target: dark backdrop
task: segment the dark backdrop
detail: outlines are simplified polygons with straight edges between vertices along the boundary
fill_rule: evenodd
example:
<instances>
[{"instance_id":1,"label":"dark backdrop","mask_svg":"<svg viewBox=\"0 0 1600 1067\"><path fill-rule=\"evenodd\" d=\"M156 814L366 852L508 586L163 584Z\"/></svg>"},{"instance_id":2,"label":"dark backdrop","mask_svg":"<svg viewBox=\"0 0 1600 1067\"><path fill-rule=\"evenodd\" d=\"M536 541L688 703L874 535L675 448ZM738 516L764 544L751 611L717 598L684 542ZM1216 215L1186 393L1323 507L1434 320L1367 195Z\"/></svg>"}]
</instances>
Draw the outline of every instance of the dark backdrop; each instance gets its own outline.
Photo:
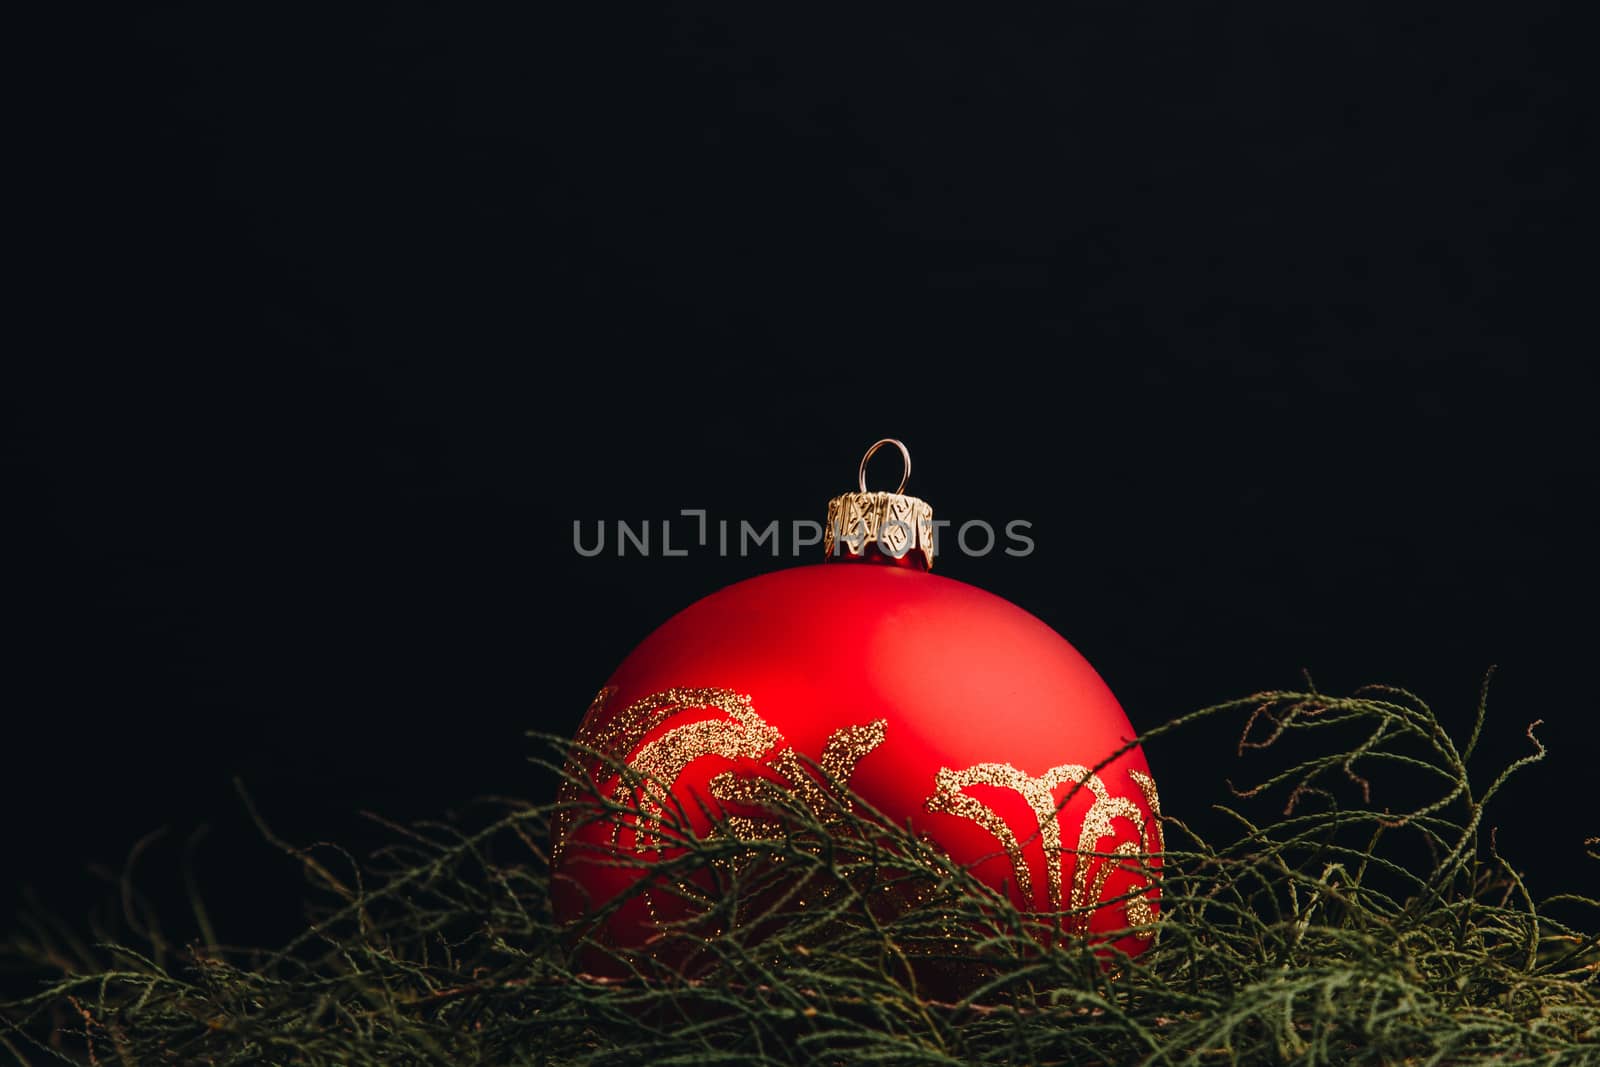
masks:
<instances>
[{"instance_id":1,"label":"dark backdrop","mask_svg":"<svg viewBox=\"0 0 1600 1067\"><path fill-rule=\"evenodd\" d=\"M134 839L163 826L169 836L141 861L140 883L170 893L188 834L212 823L194 865L225 938L277 937L294 918L294 871L249 830L229 782L240 775L284 837L371 843L357 809L426 817L483 792L544 796L523 730L570 731L594 690L634 644L679 607L727 583L799 560L767 556L579 557L572 522L661 521L704 507L713 523L817 518L875 437L902 436L917 459L912 488L950 519L1030 520L1033 556L948 557L939 570L1017 601L1067 636L1099 668L1140 728L1208 703L1313 677L1330 692L1378 681L1415 688L1464 730L1486 668L1500 663L1481 773L1529 749L1521 731L1538 717L1553 755L1508 792L1500 843L1549 892L1588 879L1578 841L1600 831L1590 796L1593 428L1577 356L1590 349L1586 251L1572 234L1581 128L1568 81L1573 32L1540 3L1423 15L1390 5L1085 5L1055 22L1031 13L549 5L516 18L423 7L299 16L199 4L69 31L33 112L50 136L28 161L46 180L23 208L40 239L27 247L8 411L4 680L3 882L75 915L100 893L87 866L120 867ZM1222 795L1223 741L1151 755L1170 811L1197 809Z\"/></svg>"}]
</instances>

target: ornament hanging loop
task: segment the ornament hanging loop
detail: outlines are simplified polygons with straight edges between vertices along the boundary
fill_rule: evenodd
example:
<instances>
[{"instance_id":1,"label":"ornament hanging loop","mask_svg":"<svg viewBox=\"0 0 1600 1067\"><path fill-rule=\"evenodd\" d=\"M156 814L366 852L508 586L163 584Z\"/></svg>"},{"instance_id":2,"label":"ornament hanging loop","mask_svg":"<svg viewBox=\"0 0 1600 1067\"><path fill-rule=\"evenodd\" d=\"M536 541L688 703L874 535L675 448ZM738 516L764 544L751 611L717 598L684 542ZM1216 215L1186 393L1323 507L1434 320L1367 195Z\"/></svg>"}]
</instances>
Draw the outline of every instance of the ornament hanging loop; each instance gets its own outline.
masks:
<instances>
[{"instance_id":1,"label":"ornament hanging loop","mask_svg":"<svg viewBox=\"0 0 1600 1067\"><path fill-rule=\"evenodd\" d=\"M905 444L898 439L886 438L874 443L862 458L858 473L859 492L845 493L830 500L823 535L824 554L829 559L859 560L868 559L924 570L931 569L935 549L932 509L926 502L903 494L911 469L911 458ZM867 490L866 468L873 455L886 446L893 446L900 452L904 467L899 486L892 492Z\"/></svg>"},{"instance_id":2,"label":"ornament hanging loop","mask_svg":"<svg viewBox=\"0 0 1600 1067\"><path fill-rule=\"evenodd\" d=\"M903 493L911 472L911 459L908 449L901 440L889 438L880 440L871 445L863 457L858 470L858 484L861 493L868 493L866 482L866 467L873 455L886 445L893 445L900 452L903 462L903 475L898 487L893 491L896 495Z\"/></svg>"}]
</instances>

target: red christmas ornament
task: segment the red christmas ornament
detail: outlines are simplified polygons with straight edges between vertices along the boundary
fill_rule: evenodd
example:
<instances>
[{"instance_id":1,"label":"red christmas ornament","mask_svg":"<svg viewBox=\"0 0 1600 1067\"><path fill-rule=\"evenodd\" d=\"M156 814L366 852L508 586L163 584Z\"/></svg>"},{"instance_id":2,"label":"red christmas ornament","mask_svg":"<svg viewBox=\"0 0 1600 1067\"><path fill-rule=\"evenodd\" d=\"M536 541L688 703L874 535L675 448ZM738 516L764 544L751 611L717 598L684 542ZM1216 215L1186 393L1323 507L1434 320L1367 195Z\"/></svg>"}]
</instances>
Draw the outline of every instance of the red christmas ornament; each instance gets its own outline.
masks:
<instances>
[{"instance_id":1,"label":"red christmas ornament","mask_svg":"<svg viewBox=\"0 0 1600 1067\"><path fill-rule=\"evenodd\" d=\"M703 833L703 811L732 810L757 778L786 780L802 791L814 782L797 756L808 757L897 823L909 824L1029 912L1076 911L1066 925L1087 936L1139 926L1115 942L1127 954L1139 953L1151 940L1159 893L1152 875L1161 846L1157 792L1140 748L1134 747L1099 767L1136 735L1105 681L1069 643L1030 613L976 587L929 573L933 546L932 509L912 496L866 492L863 459L860 491L831 500L824 545L831 562L779 571L734 584L686 608L657 629L617 668L584 717L577 739L670 788L672 802L630 791L645 816L627 832L570 808L556 828L554 898L558 917L572 921L626 891L647 869L614 863L618 855L659 856L662 842L656 820L677 808ZM658 930L649 894L639 894L611 915L602 934L617 947L642 947ZM563 801L581 806L581 792L564 786ZM614 778L597 782L603 793L618 787Z\"/></svg>"}]
</instances>

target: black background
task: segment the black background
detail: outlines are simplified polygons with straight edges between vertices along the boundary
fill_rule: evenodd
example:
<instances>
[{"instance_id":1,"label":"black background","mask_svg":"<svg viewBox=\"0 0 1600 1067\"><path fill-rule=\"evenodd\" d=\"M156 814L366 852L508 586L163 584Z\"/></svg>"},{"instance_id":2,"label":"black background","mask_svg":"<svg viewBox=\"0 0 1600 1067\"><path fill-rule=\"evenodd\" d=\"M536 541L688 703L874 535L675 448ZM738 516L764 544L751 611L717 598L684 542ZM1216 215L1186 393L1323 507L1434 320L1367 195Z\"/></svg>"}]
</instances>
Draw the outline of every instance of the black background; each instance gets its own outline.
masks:
<instances>
[{"instance_id":1,"label":"black background","mask_svg":"<svg viewBox=\"0 0 1600 1067\"><path fill-rule=\"evenodd\" d=\"M632 646L678 608L728 582L805 560L785 555L580 558L572 522L661 521L704 507L713 521L817 519L874 438L902 436L916 457L912 487L945 518L1032 522L1033 556L946 557L939 570L1020 603L1068 637L1101 671L1140 728L1205 704L1313 677L1328 692L1379 681L1414 688L1464 731L1486 668L1499 664L1480 776L1530 748L1521 731L1538 717L1552 756L1507 791L1499 842L1545 892L1596 884L1578 843L1600 829L1590 797L1593 430L1586 384L1588 251L1574 233L1581 131L1569 81L1575 32L1543 4L1413 11L1406 5L1104 5L1047 20L1037 12L549 4L513 17L409 5L298 16L204 4L167 9L77 37L30 108L48 135L28 220L8 455L2 830L4 889L31 887L70 916L100 893L87 866L118 867L141 834L170 828L140 866L143 883L169 892L189 832L213 824L194 861L225 939L276 938L294 919L295 870L250 830L229 782L238 774L285 838L371 843L357 810L428 817L481 793L543 796L523 730L571 731L593 692ZM1222 799L1228 744L1150 753L1171 812Z\"/></svg>"}]
</instances>

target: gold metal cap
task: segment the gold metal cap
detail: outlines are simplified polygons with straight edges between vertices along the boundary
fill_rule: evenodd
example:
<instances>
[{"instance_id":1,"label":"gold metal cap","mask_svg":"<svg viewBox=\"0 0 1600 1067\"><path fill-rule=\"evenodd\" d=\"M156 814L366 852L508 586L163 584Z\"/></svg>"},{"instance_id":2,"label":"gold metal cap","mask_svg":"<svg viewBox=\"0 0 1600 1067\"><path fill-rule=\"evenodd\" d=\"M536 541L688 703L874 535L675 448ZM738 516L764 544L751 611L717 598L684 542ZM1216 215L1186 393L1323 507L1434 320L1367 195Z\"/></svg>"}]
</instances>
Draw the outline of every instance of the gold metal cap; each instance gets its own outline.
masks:
<instances>
[{"instance_id":1,"label":"gold metal cap","mask_svg":"<svg viewBox=\"0 0 1600 1067\"><path fill-rule=\"evenodd\" d=\"M931 506L923 500L901 493L910 477L911 461L908 448L898 439L883 439L874 443L863 457L858 472L858 492L845 493L829 501L823 544L826 558L848 560L877 559L889 563L931 569L934 555L934 531ZM871 457L885 445L894 445L901 454L905 471L895 492L870 492L866 486L866 466Z\"/></svg>"}]
</instances>

